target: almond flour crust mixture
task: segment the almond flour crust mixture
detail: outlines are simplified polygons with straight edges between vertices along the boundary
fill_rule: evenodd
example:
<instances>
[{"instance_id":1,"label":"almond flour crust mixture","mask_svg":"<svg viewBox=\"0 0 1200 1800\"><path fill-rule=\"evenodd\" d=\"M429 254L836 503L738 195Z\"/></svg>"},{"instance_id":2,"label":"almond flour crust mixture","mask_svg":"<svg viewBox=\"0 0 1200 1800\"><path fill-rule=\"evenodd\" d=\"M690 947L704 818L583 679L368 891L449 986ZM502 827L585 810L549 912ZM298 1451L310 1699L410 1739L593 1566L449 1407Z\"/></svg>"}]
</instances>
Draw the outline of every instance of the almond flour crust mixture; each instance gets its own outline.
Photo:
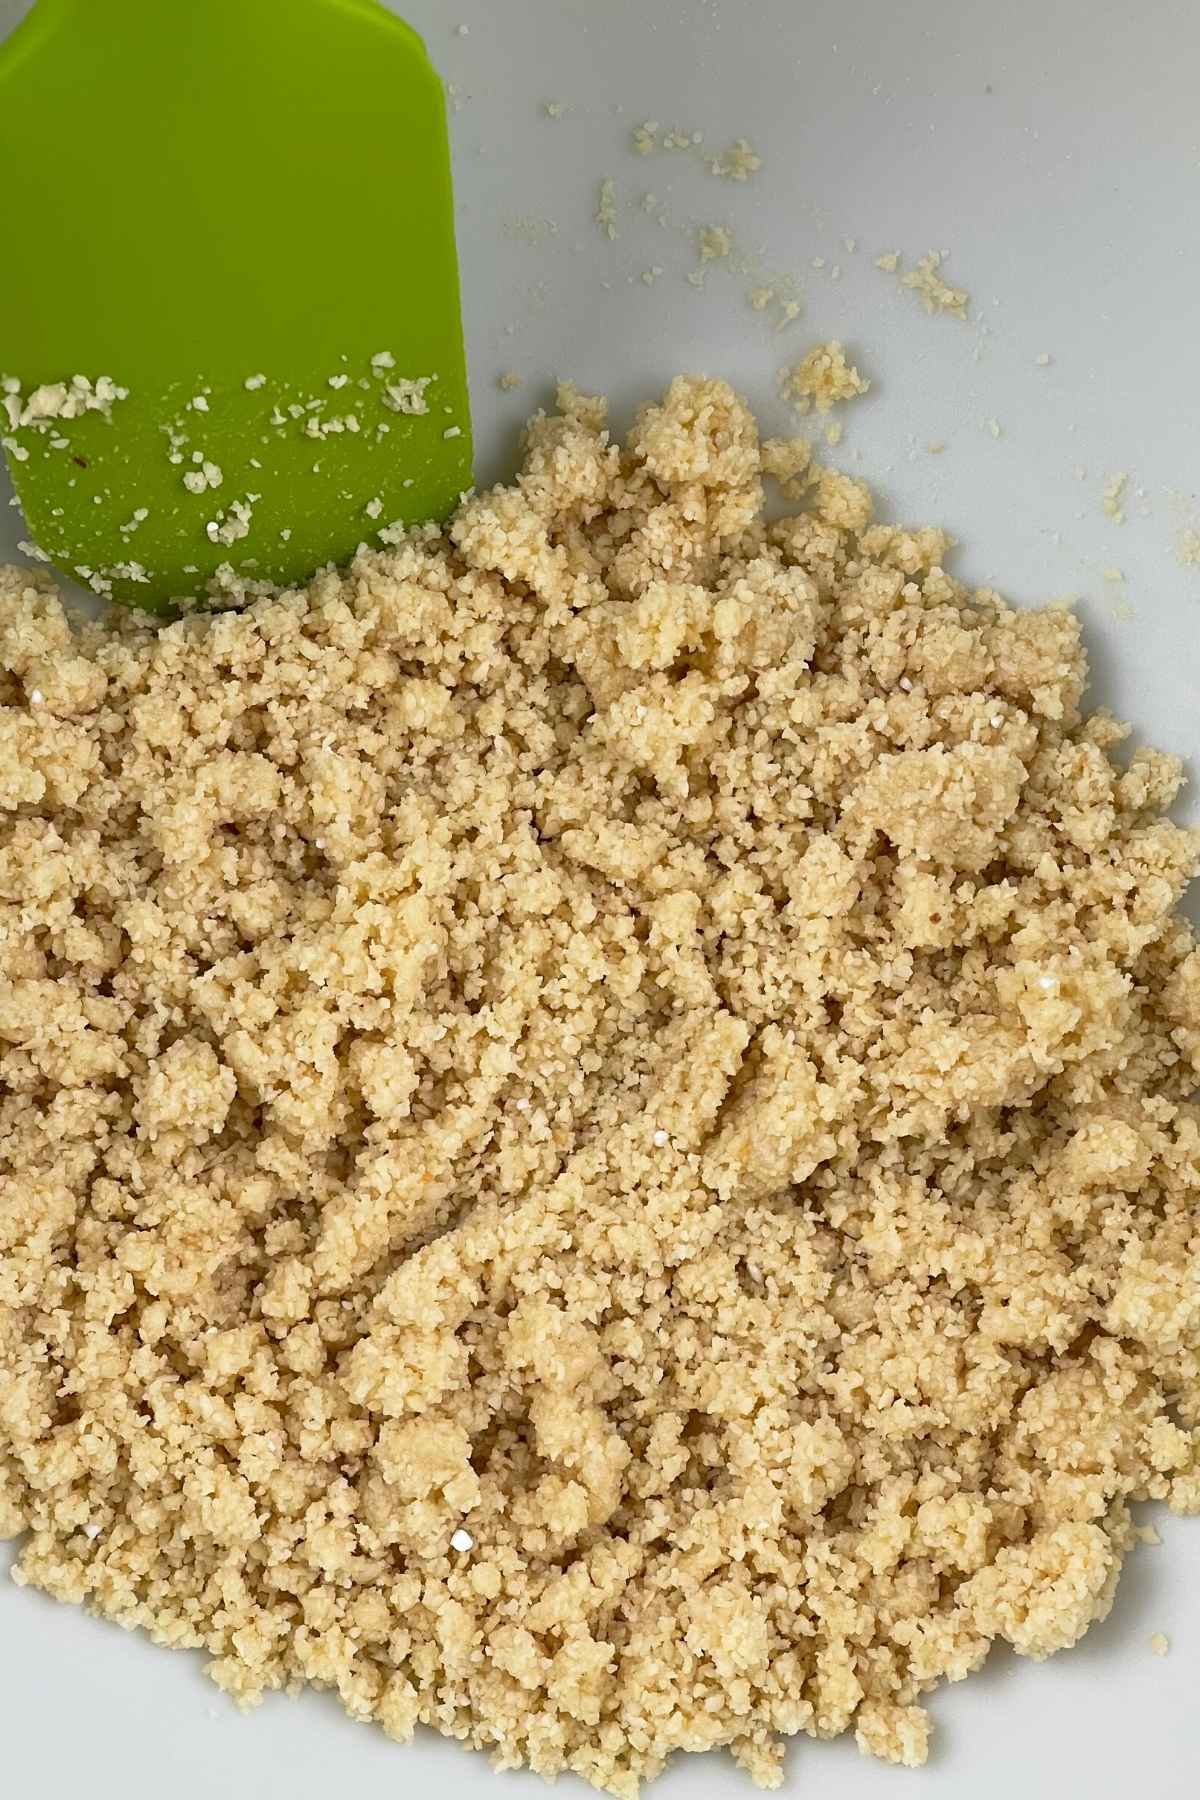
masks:
<instances>
[{"instance_id":1,"label":"almond flour crust mixture","mask_svg":"<svg viewBox=\"0 0 1200 1800\"><path fill-rule=\"evenodd\" d=\"M629 1795L676 1750L726 1745L761 1785L779 1781L784 1738L855 1730L864 1750L913 1765L926 1755L925 1693L978 1667L998 1637L1036 1658L1073 1644L1109 1606L1140 1497L1200 1511L1199 951L1173 906L1197 861L1197 839L1166 820L1180 766L1149 749L1115 763L1122 726L1080 709L1086 661L1069 611L1016 611L944 572L945 536L872 524L868 491L785 442L760 446L752 416L724 384L685 378L642 414L624 450L607 439L603 404L565 388L559 416L535 420L517 485L467 501L453 522L249 610L162 627L70 623L43 574L6 571L1 598L0 1533L24 1536L17 1579L208 1656L213 1678L240 1700L311 1681L402 1740L421 1722L493 1753ZM796 515L766 522L762 474L782 478Z\"/></svg>"}]
</instances>

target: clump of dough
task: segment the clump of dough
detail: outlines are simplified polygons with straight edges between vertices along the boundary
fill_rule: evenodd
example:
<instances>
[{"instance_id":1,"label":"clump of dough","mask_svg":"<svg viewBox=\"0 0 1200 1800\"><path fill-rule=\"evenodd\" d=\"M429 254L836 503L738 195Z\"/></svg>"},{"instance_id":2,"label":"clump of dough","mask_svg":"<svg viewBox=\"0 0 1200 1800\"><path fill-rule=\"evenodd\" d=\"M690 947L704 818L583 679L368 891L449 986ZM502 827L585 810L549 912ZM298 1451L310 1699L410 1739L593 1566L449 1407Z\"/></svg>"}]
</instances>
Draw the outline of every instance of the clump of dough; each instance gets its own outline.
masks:
<instances>
[{"instance_id":1,"label":"clump of dough","mask_svg":"<svg viewBox=\"0 0 1200 1800\"><path fill-rule=\"evenodd\" d=\"M875 259L875 267L886 273L899 275L900 285L918 295L928 313L943 313L965 321L971 295L964 289L951 286L940 272L945 253L931 249L909 270L900 275L901 255L895 251L886 252Z\"/></svg>"},{"instance_id":2,"label":"clump of dough","mask_svg":"<svg viewBox=\"0 0 1200 1800\"><path fill-rule=\"evenodd\" d=\"M625 1797L678 1750L727 1745L759 1784L778 1785L784 1739L854 1731L864 1751L910 1766L926 1756L928 1690L976 1669L997 1637L1038 1658L1074 1643L1109 1607L1139 1498L1200 1511L1199 950L1173 905L1197 862L1197 839L1167 821L1179 764L1150 750L1113 760L1123 727L1080 708L1087 668L1069 611L1018 612L946 572L944 534L875 524L863 484L816 467L802 441L760 447L752 417L722 382L684 378L615 445L600 402L564 388L558 416L534 420L519 481L466 501L454 520L243 611L171 624L71 622L43 573L0 576L0 1532L25 1534L16 1579L208 1655L212 1677L239 1700L310 1681L403 1741L422 1723L550 1775L564 1768ZM761 483L769 471L794 489L802 509L769 523Z\"/></svg>"},{"instance_id":3,"label":"clump of dough","mask_svg":"<svg viewBox=\"0 0 1200 1800\"><path fill-rule=\"evenodd\" d=\"M814 406L819 413L828 413L833 405L856 397L868 391L870 384L846 358L842 344L835 339L813 347L798 364L785 370L780 378L781 391L799 413L805 414Z\"/></svg>"}]
</instances>

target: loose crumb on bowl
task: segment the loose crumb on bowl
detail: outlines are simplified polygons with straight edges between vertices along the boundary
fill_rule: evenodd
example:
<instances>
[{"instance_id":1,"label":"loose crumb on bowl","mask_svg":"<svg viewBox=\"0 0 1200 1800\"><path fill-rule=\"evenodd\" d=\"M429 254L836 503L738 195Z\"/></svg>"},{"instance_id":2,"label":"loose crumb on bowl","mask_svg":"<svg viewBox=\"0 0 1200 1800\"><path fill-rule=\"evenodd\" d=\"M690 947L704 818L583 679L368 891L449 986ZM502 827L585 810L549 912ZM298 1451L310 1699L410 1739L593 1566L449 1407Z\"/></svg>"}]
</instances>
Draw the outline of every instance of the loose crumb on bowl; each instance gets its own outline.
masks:
<instances>
[{"instance_id":1,"label":"loose crumb on bowl","mask_svg":"<svg viewBox=\"0 0 1200 1800\"><path fill-rule=\"evenodd\" d=\"M722 154L709 160L708 169L712 175L737 182L745 182L763 169L763 159L744 138L739 138Z\"/></svg>"},{"instance_id":2,"label":"loose crumb on bowl","mask_svg":"<svg viewBox=\"0 0 1200 1800\"><path fill-rule=\"evenodd\" d=\"M944 313L965 320L971 296L966 290L951 286L940 273L945 254L931 249L910 269L899 275L900 285L916 293L929 313ZM899 273L902 256L893 250L875 258L875 266L886 273Z\"/></svg>"},{"instance_id":3,"label":"loose crumb on bowl","mask_svg":"<svg viewBox=\"0 0 1200 1800\"><path fill-rule=\"evenodd\" d=\"M1123 523L1125 518L1124 503L1124 493L1128 483L1128 473L1121 471L1113 474L1106 482L1102 495L1102 506L1105 516L1116 523Z\"/></svg>"},{"instance_id":4,"label":"loose crumb on bowl","mask_svg":"<svg viewBox=\"0 0 1200 1800\"><path fill-rule=\"evenodd\" d=\"M727 260L731 255L733 250L733 237L731 231L726 227L718 225L706 225L699 228L696 234L697 249L703 262Z\"/></svg>"},{"instance_id":5,"label":"loose crumb on bowl","mask_svg":"<svg viewBox=\"0 0 1200 1800\"><path fill-rule=\"evenodd\" d=\"M814 345L799 363L784 370L780 378L780 390L800 414L805 414L814 406L819 413L828 413L833 406L866 393L871 385L846 358L843 345L837 339Z\"/></svg>"},{"instance_id":6,"label":"loose crumb on bowl","mask_svg":"<svg viewBox=\"0 0 1200 1800\"><path fill-rule=\"evenodd\" d=\"M610 178L604 178L599 185L595 222L603 233L612 241L618 237L617 206L615 182Z\"/></svg>"}]
</instances>

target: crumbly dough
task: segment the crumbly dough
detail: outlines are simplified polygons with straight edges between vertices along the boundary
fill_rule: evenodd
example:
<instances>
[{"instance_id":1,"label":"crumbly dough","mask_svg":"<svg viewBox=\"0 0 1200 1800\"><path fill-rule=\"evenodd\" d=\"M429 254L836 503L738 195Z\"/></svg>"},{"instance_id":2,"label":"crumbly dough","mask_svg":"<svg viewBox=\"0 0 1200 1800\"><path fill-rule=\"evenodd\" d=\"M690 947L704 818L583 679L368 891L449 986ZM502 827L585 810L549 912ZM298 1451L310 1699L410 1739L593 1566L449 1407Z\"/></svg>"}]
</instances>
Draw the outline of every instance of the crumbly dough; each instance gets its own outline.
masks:
<instances>
[{"instance_id":1,"label":"crumbly dough","mask_svg":"<svg viewBox=\"0 0 1200 1800\"><path fill-rule=\"evenodd\" d=\"M801 415L815 407L820 414L828 413L834 405L857 397L869 391L870 384L846 358L842 343L836 339L815 345L795 366L784 370L780 378L781 391Z\"/></svg>"},{"instance_id":2,"label":"crumbly dough","mask_svg":"<svg viewBox=\"0 0 1200 1800\"><path fill-rule=\"evenodd\" d=\"M947 283L939 272L943 259L943 253L931 249L924 257L920 258L914 268L901 276L901 285L917 293L929 313L944 312L960 319L966 319L970 296L965 289L956 288Z\"/></svg>"},{"instance_id":3,"label":"crumbly dough","mask_svg":"<svg viewBox=\"0 0 1200 1800\"><path fill-rule=\"evenodd\" d=\"M245 611L168 625L70 623L44 574L8 570L0 597L1 806L0 1532L24 1534L17 1579L209 1656L213 1678L241 1700L311 1681L402 1740L421 1722L544 1773L566 1768L625 1796L675 1752L726 1744L761 1785L779 1782L784 1738L855 1731L865 1751L911 1765L926 1755L925 1693L978 1667L996 1637L1039 1659L1074 1643L1109 1607L1139 1497L1200 1511L1199 952L1173 905L1197 861L1197 840L1166 819L1180 765L1150 749L1115 762L1122 726L1080 709L1086 663L1069 610L1017 611L945 572L943 534L874 524L867 490L787 444L760 448L752 416L723 383L690 378L643 412L625 450L608 441L603 404L565 388L559 416L535 420L517 485L467 500L454 521ZM763 516L762 471L780 472L807 508L774 524Z\"/></svg>"},{"instance_id":4,"label":"crumbly dough","mask_svg":"<svg viewBox=\"0 0 1200 1800\"><path fill-rule=\"evenodd\" d=\"M928 313L944 313L965 320L971 297L966 290L950 286L940 272L945 253L931 249L908 271L900 275L900 285L917 293ZM898 273L901 261L900 252L892 251L875 258L875 267L887 273Z\"/></svg>"}]
</instances>

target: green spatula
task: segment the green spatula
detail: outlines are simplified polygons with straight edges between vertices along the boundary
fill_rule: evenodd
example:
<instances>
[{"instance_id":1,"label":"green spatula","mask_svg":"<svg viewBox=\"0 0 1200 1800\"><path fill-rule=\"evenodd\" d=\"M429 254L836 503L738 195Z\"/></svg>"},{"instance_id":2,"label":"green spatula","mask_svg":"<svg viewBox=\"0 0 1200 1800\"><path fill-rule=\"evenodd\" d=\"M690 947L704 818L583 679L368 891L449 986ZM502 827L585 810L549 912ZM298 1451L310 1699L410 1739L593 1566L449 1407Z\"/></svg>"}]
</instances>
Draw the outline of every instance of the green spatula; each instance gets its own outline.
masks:
<instances>
[{"instance_id":1,"label":"green spatula","mask_svg":"<svg viewBox=\"0 0 1200 1800\"><path fill-rule=\"evenodd\" d=\"M326 561L343 560L383 526L445 515L471 480L471 450L443 90L417 35L376 0L42 0L0 51L0 165L9 256L0 294L1 437L35 547L61 570L124 602L160 609L217 581L295 582Z\"/></svg>"}]
</instances>

